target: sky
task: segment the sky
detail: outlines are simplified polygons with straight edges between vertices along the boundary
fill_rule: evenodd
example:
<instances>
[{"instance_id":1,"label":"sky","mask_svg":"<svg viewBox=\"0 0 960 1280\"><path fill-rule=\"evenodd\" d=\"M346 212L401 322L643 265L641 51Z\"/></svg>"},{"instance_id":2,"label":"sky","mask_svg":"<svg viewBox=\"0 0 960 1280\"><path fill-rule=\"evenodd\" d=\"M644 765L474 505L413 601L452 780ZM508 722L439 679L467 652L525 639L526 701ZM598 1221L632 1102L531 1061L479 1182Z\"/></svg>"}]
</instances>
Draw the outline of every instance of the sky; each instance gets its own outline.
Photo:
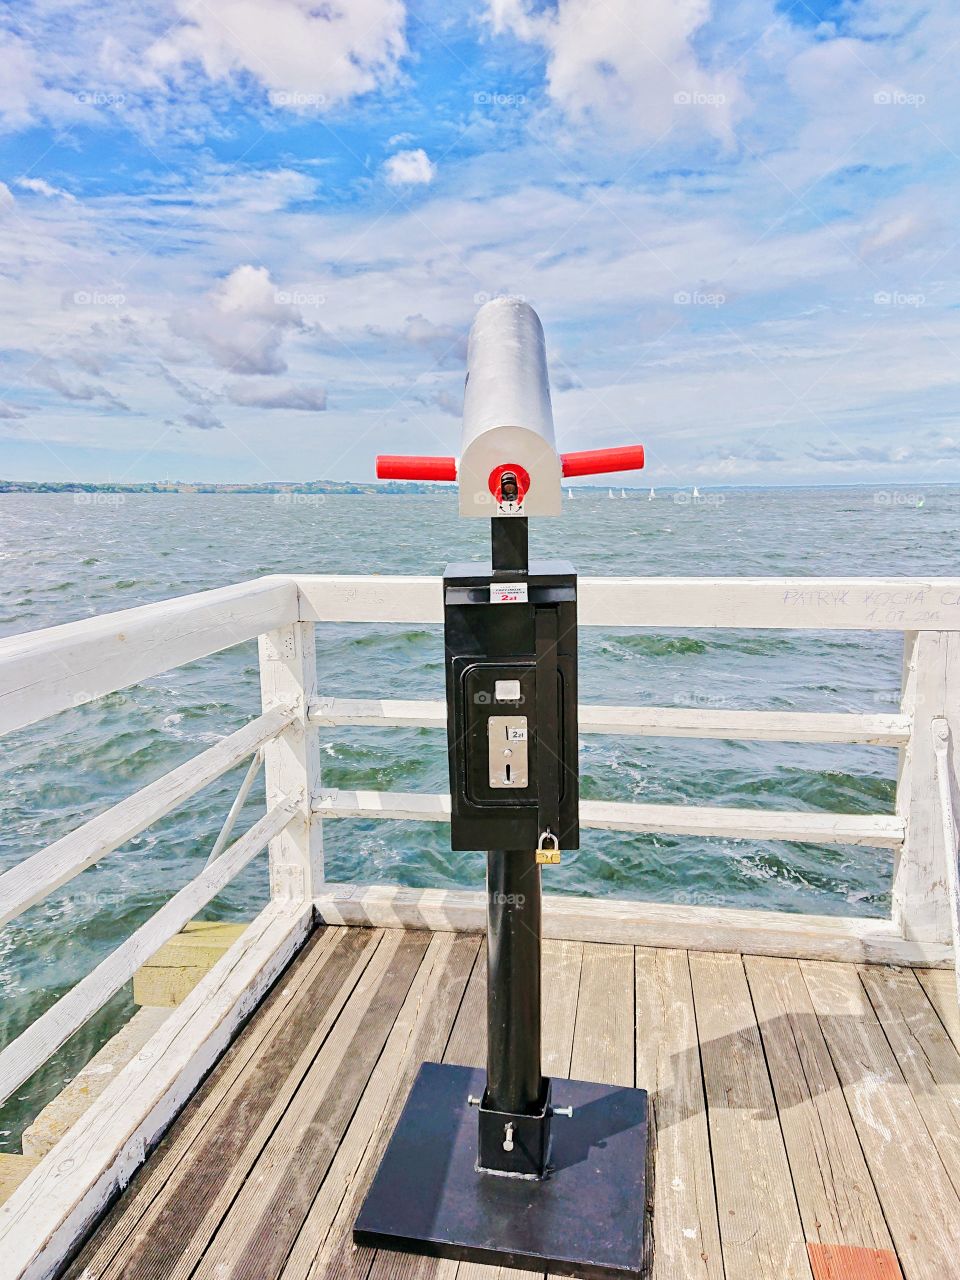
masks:
<instances>
[{"instance_id":1,"label":"sky","mask_svg":"<svg viewBox=\"0 0 960 1280\"><path fill-rule=\"evenodd\" d=\"M895 0L475 0L18 0L0 8L0 478L72 481L371 479L377 452L457 453L467 330L479 305L504 294L535 306L546 330L559 449L645 443L648 484L904 483L960 480L960 219L960 17L948 3Z\"/></svg>"}]
</instances>

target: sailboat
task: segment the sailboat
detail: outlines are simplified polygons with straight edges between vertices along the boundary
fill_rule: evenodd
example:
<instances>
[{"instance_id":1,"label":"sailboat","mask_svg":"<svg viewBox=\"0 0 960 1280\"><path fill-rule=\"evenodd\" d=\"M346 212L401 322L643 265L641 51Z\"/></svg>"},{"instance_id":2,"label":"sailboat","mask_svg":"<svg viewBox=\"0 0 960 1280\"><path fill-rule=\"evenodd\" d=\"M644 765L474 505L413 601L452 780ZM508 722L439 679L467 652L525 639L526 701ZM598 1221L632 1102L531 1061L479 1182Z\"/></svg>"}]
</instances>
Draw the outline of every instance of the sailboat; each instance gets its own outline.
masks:
<instances>
[{"instance_id":1,"label":"sailboat","mask_svg":"<svg viewBox=\"0 0 960 1280\"><path fill-rule=\"evenodd\" d=\"M627 495L625 489L622 488L621 493L621 495L620 495L622 499L626 499Z\"/></svg>"},{"instance_id":2,"label":"sailboat","mask_svg":"<svg viewBox=\"0 0 960 1280\"><path fill-rule=\"evenodd\" d=\"M692 495L695 499L700 497L698 487L694 486Z\"/></svg>"},{"instance_id":3,"label":"sailboat","mask_svg":"<svg viewBox=\"0 0 960 1280\"><path fill-rule=\"evenodd\" d=\"M574 498L574 493L572 489L568 487L567 494L568 499L573 500Z\"/></svg>"},{"instance_id":4,"label":"sailboat","mask_svg":"<svg viewBox=\"0 0 960 1280\"><path fill-rule=\"evenodd\" d=\"M655 490L651 487L648 497L648 501L654 500L656 496L655 494Z\"/></svg>"},{"instance_id":5,"label":"sailboat","mask_svg":"<svg viewBox=\"0 0 960 1280\"><path fill-rule=\"evenodd\" d=\"M608 494L609 499L614 499L615 497L614 493L612 489L609 489Z\"/></svg>"}]
</instances>

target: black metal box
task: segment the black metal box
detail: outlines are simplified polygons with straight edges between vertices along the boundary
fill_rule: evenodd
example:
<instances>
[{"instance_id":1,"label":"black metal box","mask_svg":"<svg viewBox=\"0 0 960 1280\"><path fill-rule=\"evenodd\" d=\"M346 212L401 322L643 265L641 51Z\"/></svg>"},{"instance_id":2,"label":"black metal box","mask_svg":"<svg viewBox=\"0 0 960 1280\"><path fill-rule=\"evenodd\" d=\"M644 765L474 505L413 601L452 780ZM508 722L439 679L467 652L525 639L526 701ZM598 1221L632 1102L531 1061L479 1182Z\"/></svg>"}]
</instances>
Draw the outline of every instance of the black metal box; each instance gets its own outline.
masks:
<instances>
[{"instance_id":1,"label":"black metal box","mask_svg":"<svg viewBox=\"0 0 960 1280\"><path fill-rule=\"evenodd\" d=\"M526 574L498 572L483 564L450 564L444 574L445 653L449 759L452 806L451 846L454 850L535 849L543 832L549 831L563 850L579 848L579 775L578 770L576 573L566 561L533 561Z\"/></svg>"}]
</instances>

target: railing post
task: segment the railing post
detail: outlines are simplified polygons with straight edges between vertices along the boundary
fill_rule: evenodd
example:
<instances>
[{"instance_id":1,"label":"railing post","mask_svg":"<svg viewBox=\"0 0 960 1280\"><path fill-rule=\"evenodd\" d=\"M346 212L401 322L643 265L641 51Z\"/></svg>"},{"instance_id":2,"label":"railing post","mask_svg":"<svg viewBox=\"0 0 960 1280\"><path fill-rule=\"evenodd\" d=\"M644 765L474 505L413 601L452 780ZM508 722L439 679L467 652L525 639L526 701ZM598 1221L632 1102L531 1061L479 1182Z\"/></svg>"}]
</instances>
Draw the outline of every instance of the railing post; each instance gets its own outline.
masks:
<instances>
[{"instance_id":1,"label":"railing post","mask_svg":"<svg viewBox=\"0 0 960 1280\"><path fill-rule=\"evenodd\" d=\"M295 622L258 637L262 704L265 710L279 704L294 706L298 717L284 733L264 747L267 807L286 797L297 797L298 813L284 831L269 844L271 897L275 898L313 899L323 881L322 822L311 813L311 800L320 784L319 744L317 730L309 725L307 715L310 703L316 696L316 663L314 623Z\"/></svg>"},{"instance_id":2,"label":"railing post","mask_svg":"<svg viewBox=\"0 0 960 1280\"><path fill-rule=\"evenodd\" d=\"M958 718L955 710L960 694L960 636L952 632L916 631L905 633L901 712L912 719L910 742L900 750L896 805L897 812L905 821L905 841L895 861L892 898L893 925L901 935L914 941L951 943L952 930L946 858L940 814L931 722L942 716L956 729Z\"/></svg>"}]
</instances>

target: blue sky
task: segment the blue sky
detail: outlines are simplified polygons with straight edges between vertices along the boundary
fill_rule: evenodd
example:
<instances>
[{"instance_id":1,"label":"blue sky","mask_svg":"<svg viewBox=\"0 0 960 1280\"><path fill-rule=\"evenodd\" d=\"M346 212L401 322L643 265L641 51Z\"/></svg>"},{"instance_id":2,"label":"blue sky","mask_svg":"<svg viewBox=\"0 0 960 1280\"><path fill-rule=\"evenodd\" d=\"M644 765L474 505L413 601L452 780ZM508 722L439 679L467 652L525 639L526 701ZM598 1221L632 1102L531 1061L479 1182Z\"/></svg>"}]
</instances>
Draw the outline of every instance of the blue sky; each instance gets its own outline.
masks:
<instances>
[{"instance_id":1,"label":"blue sky","mask_svg":"<svg viewBox=\"0 0 960 1280\"><path fill-rule=\"evenodd\" d=\"M456 453L466 331L480 302L506 293L534 304L547 329L559 445L568 450L643 440L651 484L910 482L960 479L960 288L957 277L960 176L960 20L947 3L718 0L493 0L471 4L393 0L146 0L134 8L108 0L21 0L0 10L0 477L67 480L370 478L376 452Z\"/></svg>"}]
</instances>

